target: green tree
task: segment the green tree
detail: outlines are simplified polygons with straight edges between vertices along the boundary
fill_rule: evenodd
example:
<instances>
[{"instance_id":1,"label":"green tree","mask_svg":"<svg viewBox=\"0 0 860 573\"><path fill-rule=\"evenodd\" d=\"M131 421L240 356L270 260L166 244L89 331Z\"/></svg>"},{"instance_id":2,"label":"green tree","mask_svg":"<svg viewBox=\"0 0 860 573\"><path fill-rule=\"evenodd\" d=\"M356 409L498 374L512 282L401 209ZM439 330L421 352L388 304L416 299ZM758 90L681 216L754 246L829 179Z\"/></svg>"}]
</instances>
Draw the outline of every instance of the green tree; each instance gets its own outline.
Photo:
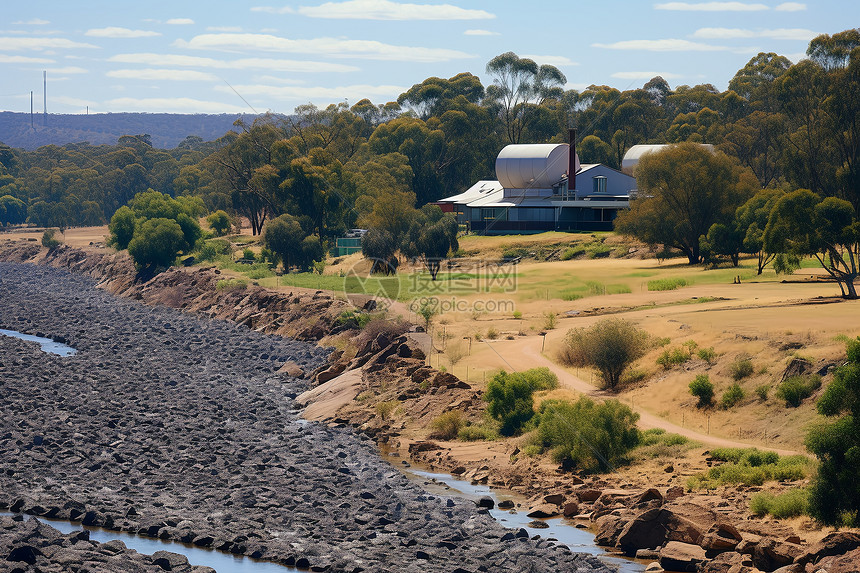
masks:
<instances>
[{"instance_id":1,"label":"green tree","mask_svg":"<svg viewBox=\"0 0 860 573\"><path fill-rule=\"evenodd\" d=\"M128 245L129 254L139 268L153 269L157 267L170 267L185 244L185 237L179 223L174 219L162 218L146 219L136 229L133 237Z\"/></svg>"},{"instance_id":2,"label":"green tree","mask_svg":"<svg viewBox=\"0 0 860 573\"><path fill-rule=\"evenodd\" d=\"M743 236L741 252L754 255L757 259L757 274L761 275L765 267L775 258L776 254L765 252L764 247L764 232L774 205L785 194L783 190L764 189L758 192L738 209L735 214L734 225L736 229L743 232Z\"/></svg>"},{"instance_id":3,"label":"green tree","mask_svg":"<svg viewBox=\"0 0 860 573\"><path fill-rule=\"evenodd\" d=\"M323 254L322 245L318 237L308 235L297 218L287 213L269 221L265 226L262 235L262 243L264 247L273 253L277 260L283 263L284 270L288 272L293 266L303 269L310 267L314 260L319 260Z\"/></svg>"},{"instance_id":4,"label":"green tree","mask_svg":"<svg viewBox=\"0 0 860 573\"><path fill-rule=\"evenodd\" d=\"M764 234L764 248L769 254L784 253L798 257L813 256L839 285L843 296L850 299L857 299L857 294L854 283L858 276L858 266L860 254L860 226L853 206L847 201L831 197L822 199L816 194L808 190L802 189L787 194L777 201L772 210Z\"/></svg>"},{"instance_id":5,"label":"green tree","mask_svg":"<svg viewBox=\"0 0 860 573\"><path fill-rule=\"evenodd\" d=\"M224 210L218 210L207 217L207 222L211 229L212 229L216 236L223 236L228 233L232 226L229 215Z\"/></svg>"},{"instance_id":6,"label":"green tree","mask_svg":"<svg viewBox=\"0 0 860 573\"><path fill-rule=\"evenodd\" d=\"M810 508L812 515L827 524L857 526L860 522L860 482L857 478L857 469L860 465L860 337L847 343L847 363L835 370L834 378L817 403L819 413L836 419L810 431L806 439L807 448L819 458L820 462L817 475L813 481L810 498Z\"/></svg>"},{"instance_id":7,"label":"green tree","mask_svg":"<svg viewBox=\"0 0 860 573\"><path fill-rule=\"evenodd\" d=\"M649 347L649 336L645 331L638 328L632 323L623 319L612 318L599 321L591 327L570 330L565 337L560 355L563 363L574 366L590 366L596 368L600 373L606 388L613 390L618 386L625 370L634 362L645 354Z\"/></svg>"},{"instance_id":8,"label":"green tree","mask_svg":"<svg viewBox=\"0 0 860 573\"><path fill-rule=\"evenodd\" d=\"M398 266L398 261L395 254L397 250L397 245L389 232L382 229L371 229L361 238L361 246L363 256L371 261L371 274L380 273L386 275L390 275L395 274Z\"/></svg>"},{"instance_id":9,"label":"green tree","mask_svg":"<svg viewBox=\"0 0 860 573\"><path fill-rule=\"evenodd\" d=\"M10 195L0 196L0 225L4 226L24 223L27 216L27 206L23 201Z\"/></svg>"},{"instance_id":10,"label":"green tree","mask_svg":"<svg viewBox=\"0 0 860 573\"><path fill-rule=\"evenodd\" d=\"M698 402L697 406L700 408L709 407L712 403L714 392L714 387L707 374L701 374L696 376L694 380L690 382L689 387L690 393L694 396L698 398Z\"/></svg>"},{"instance_id":11,"label":"green tree","mask_svg":"<svg viewBox=\"0 0 860 573\"><path fill-rule=\"evenodd\" d=\"M560 100L563 94L562 88L567 81L563 73L554 66L547 64L539 66L531 59L521 58L511 51L492 58L486 65L486 71L493 79L493 84L486 89L487 99L498 106L506 137L510 143L519 143L524 132L536 114L536 109L550 99Z\"/></svg>"},{"instance_id":12,"label":"green tree","mask_svg":"<svg viewBox=\"0 0 860 573\"><path fill-rule=\"evenodd\" d=\"M628 211L620 214L616 220L616 231L631 235L651 244L662 244L680 249L686 256L691 265L700 262L700 239L714 223L729 221L737 208L753 195L758 186L755 177L735 161L719 151L713 152L701 145L685 143L672 146L660 152L645 155L637 166L636 175L641 198L635 200Z\"/></svg>"},{"instance_id":13,"label":"green tree","mask_svg":"<svg viewBox=\"0 0 860 573\"><path fill-rule=\"evenodd\" d=\"M109 244L120 250L126 250L134 235L136 224L136 217L134 211L128 206L121 206L114 214L111 218L109 225L110 236L109 240Z\"/></svg>"},{"instance_id":14,"label":"green tree","mask_svg":"<svg viewBox=\"0 0 860 573\"><path fill-rule=\"evenodd\" d=\"M450 252L458 250L459 244L457 239L458 225L455 217L450 214L443 213L439 207L434 205L425 205L418 213L405 236L400 249L403 255L412 259L420 259L424 264L434 282L441 267L441 262L447 257Z\"/></svg>"}]
</instances>

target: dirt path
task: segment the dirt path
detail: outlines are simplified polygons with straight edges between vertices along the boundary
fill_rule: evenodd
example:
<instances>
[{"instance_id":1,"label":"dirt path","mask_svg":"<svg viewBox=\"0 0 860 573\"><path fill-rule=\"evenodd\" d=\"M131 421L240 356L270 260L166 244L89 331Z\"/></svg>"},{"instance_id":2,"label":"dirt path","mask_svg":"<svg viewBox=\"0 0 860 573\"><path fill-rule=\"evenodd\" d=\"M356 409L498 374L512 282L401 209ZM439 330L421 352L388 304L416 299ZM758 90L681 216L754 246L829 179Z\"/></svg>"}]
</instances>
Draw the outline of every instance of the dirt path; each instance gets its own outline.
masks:
<instances>
[{"instance_id":1,"label":"dirt path","mask_svg":"<svg viewBox=\"0 0 860 573\"><path fill-rule=\"evenodd\" d=\"M520 339L519 353L506 353L504 359L514 370L524 370L537 367L547 367L558 376L560 384L564 387L597 399L606 399L609 395L559 366L544 356L541 352L542 339L539 335ZM801 453L796 451L774 448L757 444L737 441L704 434L672 423L634 405L633 409L640 415L639 425L641 429L659 428L682 435L688 438L710 446L743 448L752 447L773 451L781 455L795 455Z\"/></svg>"}]
</instances>

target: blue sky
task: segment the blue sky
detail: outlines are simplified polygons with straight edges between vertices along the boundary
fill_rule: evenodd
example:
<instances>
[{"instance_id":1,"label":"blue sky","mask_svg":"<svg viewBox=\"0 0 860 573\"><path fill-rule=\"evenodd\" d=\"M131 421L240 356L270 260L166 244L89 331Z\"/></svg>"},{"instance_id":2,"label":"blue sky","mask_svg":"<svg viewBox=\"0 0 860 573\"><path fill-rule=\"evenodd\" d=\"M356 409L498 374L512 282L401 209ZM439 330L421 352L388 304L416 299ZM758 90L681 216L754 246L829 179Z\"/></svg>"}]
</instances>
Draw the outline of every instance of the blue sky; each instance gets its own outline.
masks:
<instances>
[{"instance_id":1,"label":"blue sky","mask_svg":"<svg viewBox=\"0 0 860 573\"><path fill-rule=\"evenodd\" d=\"M104 1L32 0L25 2L5 0L0 30L0 110L29 112L31 89L34 93L37 111L42 109L42 70L48 70L48 113L98 113L131 111L191 113L290 112L298 105L310 102L320 106L346 100L350 105L365 97L378 104L393 100L406 89L430 76L449 77L468 70L490 84L484 65L494 56L509 51L557 66L566 75L570 89L605 84L624 90L639 87L655 75L662 75L671 85L711 83L723 91L736 71L760 51L776 52L796 61L803 57L809 40L820 33L835 33L860 23L860 3L854 0L784 1L657 1L583 0L515 2L476 0L350 0L282 2L266 0L190 0Z\"/></svg>"}]
</instances>

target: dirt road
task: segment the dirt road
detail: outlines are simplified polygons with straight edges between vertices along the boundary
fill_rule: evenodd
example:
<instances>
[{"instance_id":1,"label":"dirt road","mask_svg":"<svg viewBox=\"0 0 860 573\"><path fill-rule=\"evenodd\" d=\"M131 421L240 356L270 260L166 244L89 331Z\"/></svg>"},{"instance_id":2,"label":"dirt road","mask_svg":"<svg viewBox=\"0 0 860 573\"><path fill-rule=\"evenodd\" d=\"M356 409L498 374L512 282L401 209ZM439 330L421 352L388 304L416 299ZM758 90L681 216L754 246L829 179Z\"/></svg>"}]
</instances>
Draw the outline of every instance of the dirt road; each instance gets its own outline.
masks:
<instances>
[{"instance_id":1,"label":"dirt road","mask_svg":"<svg viewBox=\"0 0 860 573\"><path fill-rule=\"evenodd\" d=\"M538 367L547 367L558 376L560 385L564 387L600 400L605 399L611 396L554 363L541 353L542 336L532 336L520 339L517 353L506 353L504 357L509 366L517 371ZM670 432L676 433L710 446L743 448L754 447L775 452L781 455L795 455L801 453L796 451L781 449L750 443L727 439L705 434L674 424L638 407L632 407L640 416L639 425L641 429L660 428Z\"/></svg>"}]
</instances>

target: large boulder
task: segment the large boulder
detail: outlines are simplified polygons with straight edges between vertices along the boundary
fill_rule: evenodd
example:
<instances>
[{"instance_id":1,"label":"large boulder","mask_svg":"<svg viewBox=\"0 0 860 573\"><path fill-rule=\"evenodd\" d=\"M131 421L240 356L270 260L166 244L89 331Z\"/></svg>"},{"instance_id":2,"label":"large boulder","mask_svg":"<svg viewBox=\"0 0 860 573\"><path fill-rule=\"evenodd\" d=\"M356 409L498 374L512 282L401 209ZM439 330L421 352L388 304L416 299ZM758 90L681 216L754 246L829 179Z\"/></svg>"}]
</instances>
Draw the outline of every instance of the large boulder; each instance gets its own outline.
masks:
<instances>
[{"instance_id":1,"label":"large boulder","mask_svg":"<svg viewBox=\"0 0 860 573\"><path fill-rule=\"evenodd\" d=\"M796 558L796 562L804 565L809 563L816 564L820 562L824 557L842 555L854 550L860 548L860 534L848 532L835 532L827 535L820 541L810 546Z\"/></svg>"},{"instance_id":2,"label":"large boulder","mask_svg":"<svg viewBox=\"0 0 860 573\"><path fill-rule=\"evenodd\" d=\"M617 544L627 556L635 556L637 549L648 549L660 547L666 540L667 530L660 520L662 512L660 508L654 508L645 511L627 523L617 538Z\"/></svg>"},{"instance_id":3,"label":"large boulder","mask_svg":"<svg viewBox=\"0 0 860 573\"><path fill-rule=\"evenodd\" d=\"M706 562L707 558L704 549L697 545L675 541L669 541L660 551L660 556L659 563L665 569L670 571L687 572L695 572L698 565Z\"/></svg>"},{"instance_id":4,"label":"large boulder","mask_svg":"<svg viewBox=\"0 0 860 573\"><path fill-rule=\"evenodd\" d=\"M799 545L791 543L779 541L772 538L764 538L756 547L753 554L753 563L759 569L767 571L771 571L792 564L796 558L800 556L802 549Z\"/></svg>"},{"instance_id":5,"label":"large boulder","mask_svg":"<svg viewBox=\"0 0 860 573\"><path fill-rule=\"evenodd\" d=\"M812 573L857 573L860 569L860 549L855 549L843 555L835 556L829 556L822 558L817 564L806 566L806 571Z\"/></svg>"},{"instance_id":6,"label":"large boulder","mask_svg":"<svg viewBox=\"0 0 860 573\"><path fill-rule=\"evenodd\" d=\"M615 515L604 515L597 519L596 526L595 542L599 545L611 547L615 547L618 539L627 524L628 520Z\"/></svg>"},{"instance_id":7,"label":"large boulder","mask_svg":"<svg viewBox=\"0 0 860 573\"><path fill-rule=\"evenodd\" d=\"M741 533L733 526L725 522L721 522L713 525L702 537L699 544L711 554L721 553L728 551L734 551L737 546L743 539Z\"/></svg>"}]
</instances>

